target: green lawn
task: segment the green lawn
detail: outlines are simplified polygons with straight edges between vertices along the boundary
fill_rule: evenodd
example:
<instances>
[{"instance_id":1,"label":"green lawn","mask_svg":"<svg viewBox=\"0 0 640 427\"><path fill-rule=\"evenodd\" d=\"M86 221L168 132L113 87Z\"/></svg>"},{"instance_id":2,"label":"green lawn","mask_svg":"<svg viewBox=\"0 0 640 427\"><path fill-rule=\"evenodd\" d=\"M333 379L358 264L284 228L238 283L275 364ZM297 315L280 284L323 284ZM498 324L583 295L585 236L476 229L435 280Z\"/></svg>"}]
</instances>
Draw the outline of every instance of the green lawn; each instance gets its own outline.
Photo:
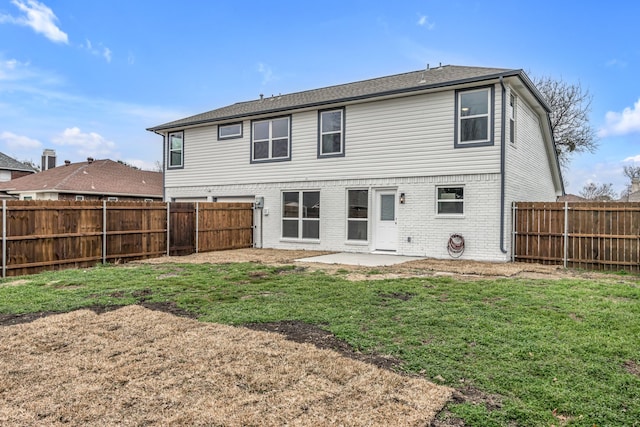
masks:
<instances>
[{"instance_id":1,"label":"green lawn","mask_svg":"<svg viewBox=\"0 0 640 427\"><path fill-rule=\"evenodd\" d=\"M136 303L143 294L150 301L175 302L178 306L194 313L203 321L240 325L245 323L297 320L319 325L362 351L394 356L402 361L401 370L461 389L467 387L494 398L498 405L464 403L450 405L450 411L471 426L513 426L569 425L592 426L640 426L640 284L637 276L612 277L604 281L579 279L553 280L504 279L496 280L461 281L450 278L419 278L349 282L341 272L331 274L255 264L226 264L222 265L170 265L110 266L84 270L72 270L21 277L27 283L0 285L0 313L63 312L93 305L123 305ZM10 283L16 278L7 278L0 283Z\"/></svg>"}]
</instances>

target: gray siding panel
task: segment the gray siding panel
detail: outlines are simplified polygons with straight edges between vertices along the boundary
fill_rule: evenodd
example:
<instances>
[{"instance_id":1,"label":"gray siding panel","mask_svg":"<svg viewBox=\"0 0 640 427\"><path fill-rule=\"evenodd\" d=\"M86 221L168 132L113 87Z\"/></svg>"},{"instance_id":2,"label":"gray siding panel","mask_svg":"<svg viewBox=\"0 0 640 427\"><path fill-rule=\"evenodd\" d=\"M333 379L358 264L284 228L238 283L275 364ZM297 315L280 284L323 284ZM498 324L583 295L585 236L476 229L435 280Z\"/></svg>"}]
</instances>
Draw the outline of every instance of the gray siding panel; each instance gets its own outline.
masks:
<instances>
[{"instance_id":1,"label":"gray siding panel","mask_svg":"<svg viewBox=\"0 0 640 427\"><path fill-rule=\"evenodd\" d=\"M185 169L166 172L166 187L171 188L189 186L247 183L265 183L285 180L344 179L368 177L428 176L456 174L499 173L499 108L495 109L496 139L492 147L454 149L454 91L450 90L435 93L348 105L345 109L345 157L317 159L317 111L306 111L292 114L292 161L274 163L250 164L250 120L244 121L244 134L242 138L217 141L217 126L185 129Z\"/></svg>"}]
</instances>

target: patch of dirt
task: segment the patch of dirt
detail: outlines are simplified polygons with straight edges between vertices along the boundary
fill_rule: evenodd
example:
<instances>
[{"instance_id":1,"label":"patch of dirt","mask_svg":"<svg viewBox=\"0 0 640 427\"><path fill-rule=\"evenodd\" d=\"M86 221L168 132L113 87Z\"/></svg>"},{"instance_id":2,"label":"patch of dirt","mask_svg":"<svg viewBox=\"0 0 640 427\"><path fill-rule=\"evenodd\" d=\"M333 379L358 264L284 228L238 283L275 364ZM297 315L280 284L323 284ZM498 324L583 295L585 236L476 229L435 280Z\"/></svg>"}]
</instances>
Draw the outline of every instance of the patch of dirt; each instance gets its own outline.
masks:
<instances>
[{"instance_id":1,"label":"patch of dirt","mask_svg":"<svg viewBox=\"0 0 640 427\"><path fill-rule=\"evenodd\" d=\"M502 398L497 395L492 395L481 391L472 386L467 385L455 390L451 400L431 423L429 427L467 427L463 420L454 416L448 408L448 404L455 404L470 403L476 405L482 405L486 407L487 411L499 410L502 406Z\"/></svg>"},{"instance_id":2,"label":"patch of dirt","mask_svg":"<svg viewBox=\"0 0 640 427\"><path fill-rule=\"evenodd\" d=\"M30 323L0 327L0 424L17 426L36 425L214 425L237 426L253 425L276 426L291 424L300 426L337 425L351 426L428 425L451 397L454 390L417 378L404 376L304 343L293 342L278 334L237 327L199 322L134 305L114 310L107 308L101 316L87 309L41 318ZM322 342L322 333L310 327L305 333ZM303 325L289 325L304 329Z\"/></svg>"},{"instance_id":3,"label":"patch of dirt","mask_svg":"<svg viewBox=\"0 0 640 427\"><path fill-rule=\"evenodd\" d=\"M219 264L241 262L247 262L268 265L294 265L314 271L320 270L332 274L340 274L352 281L392 279L414 277L449 277L465 280L480 280L500 278L522 278L551 280L573 278L595 279L637 285L637 276L632 275L628 277L592 272L565 269L559 266L515 262L515 263L486 262L455 259L427 259L411 261L396 265L376 267L372 274L372 267L338 264L330 264L295 261L299 259L334 253L325 251L263 249L247 248L243 249L209 252L182 256L169 256L135 261L131 263L157 264L172 263L208 263Z\"/></svg>"},{"instance_id":4,"label":"patch of dirt","mask_svg":"<svg viewBox=\"0 0 640 427\"><path fill-rule=\"evenodd\" d=\"M404 301L407 301L413 298L415 295L410 293L404 292L392 292L394 293L386 294L379 294L380 297L386 299L396 299Z\"/></svg>"},{"instance_id":5,"label":"patch of dirt","mask_svg":"<svg viewBox=\"0 0 640 427\"><path fill-rule=\"evenodd\" d=\"M283 322L263 323L255 323L243 325L248 328L258 331L275 332L283 335L288 339L295 342L313 344L316 348L333 350L348 358L365 362L376 366L383 369L392 370L400 365L401 361L390 356L386 356L373 354L366 354L355 351L349 344L339 339L329 332L313 325L297 321L281 321Z\"/></svg>"},{"instance_id":6,"label":"patch of dirt","mask_svg":"<svg viewBox=\"0 0 640 427\"><path fill-rule=\"evenodd\" d=\"M636 376L640 377L640 364L632 360L629 360L624 363L624 369L629 373Z\"/></svg>"}]
</instances>

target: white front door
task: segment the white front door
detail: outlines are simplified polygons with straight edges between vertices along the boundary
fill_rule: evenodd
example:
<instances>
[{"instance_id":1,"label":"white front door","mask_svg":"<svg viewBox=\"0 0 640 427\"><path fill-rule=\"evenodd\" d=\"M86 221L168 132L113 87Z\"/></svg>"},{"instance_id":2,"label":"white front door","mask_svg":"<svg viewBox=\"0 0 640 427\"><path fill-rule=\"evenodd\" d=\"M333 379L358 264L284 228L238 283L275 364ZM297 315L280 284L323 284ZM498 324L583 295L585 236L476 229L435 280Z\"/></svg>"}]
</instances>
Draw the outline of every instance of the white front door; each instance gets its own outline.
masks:
<instances>
[{"instance_id":1,"label":"white front door","mask_svg":"<svg viewBox=\"0 0 640 427\"><path fill-rule=\"evenodd\" d=\"M395 190L376 191L375 244L375 250L390 251L396 251L398 242L397 217L396 211L397 209L397 195Z\"/></svg>"}]
</instances>

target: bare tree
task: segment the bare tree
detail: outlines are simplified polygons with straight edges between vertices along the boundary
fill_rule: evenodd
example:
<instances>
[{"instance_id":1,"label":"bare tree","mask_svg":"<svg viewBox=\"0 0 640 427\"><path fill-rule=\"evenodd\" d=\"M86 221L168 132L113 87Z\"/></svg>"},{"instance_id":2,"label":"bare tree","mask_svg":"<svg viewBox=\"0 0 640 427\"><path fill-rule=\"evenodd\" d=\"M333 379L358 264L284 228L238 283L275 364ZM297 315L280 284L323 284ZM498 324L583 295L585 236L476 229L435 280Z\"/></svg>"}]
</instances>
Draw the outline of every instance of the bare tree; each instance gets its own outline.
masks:
<instances>
[{"instance_id":1,"label":"bare tree","mask_svg":"<svg viewBox=\"0 0 640 427\"><path fill-rule=\"evenodd\" d=\"M635 179L640 179L640 166L634 166L628 165L630 166L624 166L624 175L628 177L631 182Z\"/></svg>"},{"instance_id":2,"label":"bare tree","mask_svg":"<svg viewBox=\"0 0 640 427\"><path fill-rule=\"evenodd\" d=\"M630 182L622 192L620 196L623 200L628 200L630 195L634 189L634 181L636 181L636 186L639 179L640 181L640 166L634 166L628 165L630 166L624 166L624 175L628 177Z\"/></svg>"},{"instance_id":3,"label":"bare tree","mask_svg":"<svg viewBox=\"0 0 640 427\"><path fill-rule=\"evenodd\" d=\"M154 164L154 168L153 171L158 172L163 172L163 165L161 161L157 160L156 160Z\"/></svg>"},{"instance_id":4,"label":"bare tree","mask_svg":"<svg viewBox=\"0 0 640 427\"><path fill-rule=\"evenodd\" d=\"M610 201L618 199L616 193L613 189L613 184L599 184L591 183L585 185L579 194L586 199L590 200L599 201Z\"/></svg>"},{"instance_id":5,"label":"bare tree","mask_svg":"<svg viewBox=\"0 0 640 427\"><path fill-rule=\"evenodd\" d=\"M532 79L535 85L551 108L550 118L552 130L560 163L564 167L569 165L571 153L594 152L597 147L597 138L595 130L589 122L589 115L591 108L592 97L588 90L582 88L581 84L572 84L546 76Z\"/></svg>"},{"instance_id":6,"label":"bare tree","mask_svg":"<svg viewBox=\"0 0 640 427\"><path fill-rule=\"evenodd\" d=\"M39 165L37 164L32 160L23 160L20 162L34 169L39 172L41 169Z\"/></svg>"}]
</instances>

